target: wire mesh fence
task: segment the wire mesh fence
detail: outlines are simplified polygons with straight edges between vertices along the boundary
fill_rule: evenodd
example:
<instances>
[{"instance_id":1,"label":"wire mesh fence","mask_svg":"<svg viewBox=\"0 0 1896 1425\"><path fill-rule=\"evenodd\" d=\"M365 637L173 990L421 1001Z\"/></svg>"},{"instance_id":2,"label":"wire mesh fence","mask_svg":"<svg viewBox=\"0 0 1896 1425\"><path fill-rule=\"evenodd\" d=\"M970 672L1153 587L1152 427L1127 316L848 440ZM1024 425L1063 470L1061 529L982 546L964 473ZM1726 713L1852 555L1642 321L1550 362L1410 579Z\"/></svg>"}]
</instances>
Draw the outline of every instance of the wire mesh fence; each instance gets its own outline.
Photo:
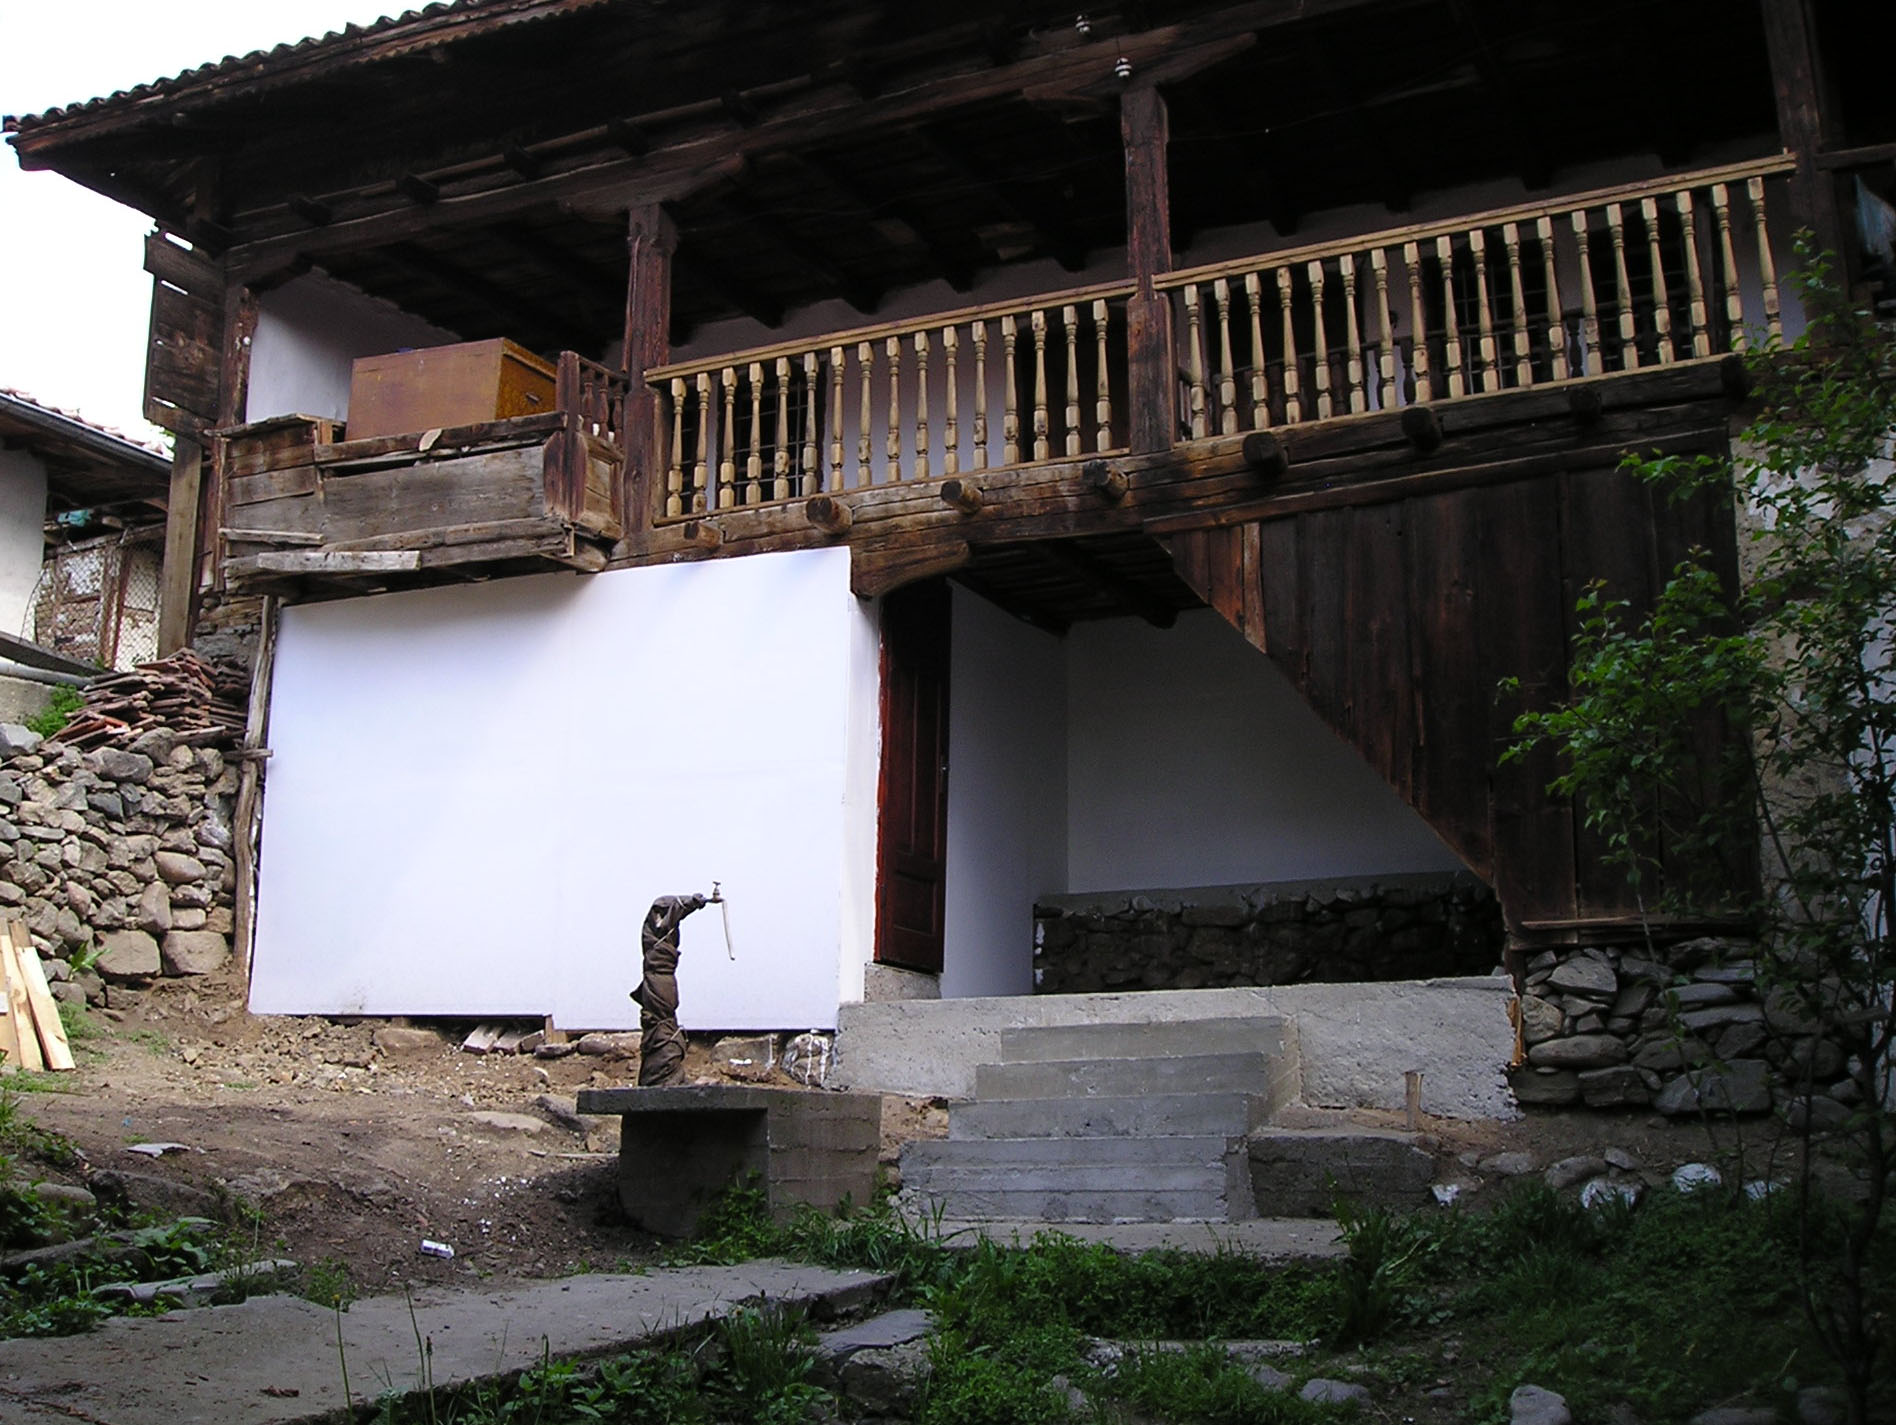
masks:
<instances>
[{"instance_id":1,"label":"wire mesh fence","mask_svg":"<svg viewBox=\"0 0 1896 1425\"><path fill-rule=\"evenodd\" d=\"M113 669L127 669L158 656L158 612L163 533L161 525L56 546L45 558L22 636L74 659Z\"/></svg>"}]
</instances>

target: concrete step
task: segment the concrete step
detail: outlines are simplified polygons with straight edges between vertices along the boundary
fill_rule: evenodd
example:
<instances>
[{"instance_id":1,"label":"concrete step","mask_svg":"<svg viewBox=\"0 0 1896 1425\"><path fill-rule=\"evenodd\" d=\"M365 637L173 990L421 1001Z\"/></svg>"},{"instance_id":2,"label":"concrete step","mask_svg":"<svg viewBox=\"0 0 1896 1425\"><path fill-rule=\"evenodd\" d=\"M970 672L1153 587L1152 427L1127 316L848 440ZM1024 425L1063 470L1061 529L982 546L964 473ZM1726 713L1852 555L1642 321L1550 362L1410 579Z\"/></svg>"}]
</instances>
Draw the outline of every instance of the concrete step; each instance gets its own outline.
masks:
<instances>
[{"instance_id":1,"label":"concrete step","mask_svg":"<svg viewBox=\"0 0 1896 1425\"><path fill-rule=\"evenodd\" d=\"M1000 1063L1016 1063L1189 1056L1236 1053L1280 1054L1287 1046L1287 1026L1279 1016L1243 1016L1189 1020L1017 1028L1002 1031L1000 1038Z\"/></svg>"},{"instance_id":2,"label":"concrete step","mask_svg":"<svg viewBox=\"0 0 1896 1425\"><path fill-rule=\"evenodd\" d=\"M983 1064L976 1068L976 1101L1087 1097L1110 1098L1164 1094L1249 1092L1279 1103L1284 1057L1255 1051L1166 1057Z\"/></svg>"},{"instance_id":3,"label":"concrete step","mask_svg":"<svg viewBox=\"0 0 1896 1425\"><path fill-rule=\"evenodd\" d=\"M1040 1223L1077 1222L1223 1222L1228 1220L1228 1198L1223 1190L1165 1191L1134 1187L1119 1190L1067 1189L1052 1191L969 1189L951 1193L903 1192L907 1210L929 1213L938 1205L946 1216L962 1221L1020 1219Z\"/></svg>"},{"instance_id":4,"label":"concrete step","mask_svg":"<svg viewBox=\"0 0 1896 1425\"><path fill-rule=\"evenodd\" d=\"M1221 1172L1229 1154L1244 1151L1242 1136L1206 1135L1186 1136L1168 1135L1147 1137L1039 1138L968 1140L920 1140L906 1145L900 1160L905 1184L913 1173L929 1169L1002 1169L1052 1167L1076 1170L1095 1167L1117 1167L1132 1170L1161 1165L1190 1164L1216 1165Z\"/></svg>"},{"instance_id":5,"label":"concrete step","mask_svg":"<svg viewBox=\"0 0 1896 1425\"><path fill-rule=\"evenodd\" d=\"M1269 1112L1265 1096L1252 1093L1216 1092L1193 1094L1152 1094L1135 1096L1000 1100L956 1105L949 1112L949 1139L974 1140L985 1138L1071 1138L1168 1135L1212 1135L1241 1136L1264 1124Z\"/></svg>"},{"instance_id":6,"label":"concrete step","mask_svg":"<svg viewBox=\"0 0 1896 1425\"><path fill-rule=\"evenodd\" d=\"M1325 1215L1339 1195L1359 1204L1406 1210L1429 1203L1434 1172L1434 1159L1416 1143L1417 1135L1397 1131L1354 1127L1286 1129L1264 1127L1251 1133L1246 1148L1254 1203L1259 1216Z\"/></svg>"}]
</instances>

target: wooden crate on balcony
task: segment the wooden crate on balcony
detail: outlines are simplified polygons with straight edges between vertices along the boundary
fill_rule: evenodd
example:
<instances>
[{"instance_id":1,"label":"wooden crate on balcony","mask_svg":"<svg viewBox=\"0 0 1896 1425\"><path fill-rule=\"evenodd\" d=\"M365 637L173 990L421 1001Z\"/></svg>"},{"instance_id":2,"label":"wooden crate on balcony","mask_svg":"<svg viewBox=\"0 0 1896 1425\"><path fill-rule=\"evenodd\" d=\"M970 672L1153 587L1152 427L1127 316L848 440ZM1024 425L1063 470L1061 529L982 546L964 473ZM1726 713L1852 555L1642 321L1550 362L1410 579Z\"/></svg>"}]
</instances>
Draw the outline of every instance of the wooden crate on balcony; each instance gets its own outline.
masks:
<instances>
[{"instance_id":1,"label":"wooden crate on balcony","mask_svg":"<svg viewBox=\"0 0 1896 1425\"><path fill-rule=\"evenodd\" d=\"M518 344L501 338L358 358L353 364L348 422L351 437L358 439L474 425L496 420L549 413L555 409L555 368Z\"/></svg>"}]
</instances>

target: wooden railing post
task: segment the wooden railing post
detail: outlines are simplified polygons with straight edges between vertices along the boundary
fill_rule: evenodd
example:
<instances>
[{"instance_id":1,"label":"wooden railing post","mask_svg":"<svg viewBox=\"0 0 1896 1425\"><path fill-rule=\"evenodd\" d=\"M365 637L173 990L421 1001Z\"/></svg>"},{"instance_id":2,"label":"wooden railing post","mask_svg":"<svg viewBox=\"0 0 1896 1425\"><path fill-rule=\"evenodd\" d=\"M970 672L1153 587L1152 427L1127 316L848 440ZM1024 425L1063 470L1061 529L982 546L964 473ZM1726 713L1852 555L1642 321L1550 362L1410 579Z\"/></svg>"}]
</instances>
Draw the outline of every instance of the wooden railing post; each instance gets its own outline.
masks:
<instances>
[{"instance_id":1,"label":"wooden railing post","mask_svg":"<svg viewBox=\"0 0 1896 1425\"><path fill-rule=\"evenodd\" d=\"M1170 297L1154 288L1154 278L1171 270L1172 261L1167 164L1168 120L1164 100L1155 88L1148 86L1126 91L1121 100L1121 128L1125 154L1128 264L1135 288L1127 307L1131 449L1137 453L1170 449L1177 428L1176 393Z\"/></svg>"},{"instance_id":2,"label":"wooden railing post","mask_svg":"<svg viewBox=\"0 0 1896 1425\"><path fill-rule=\"evenodd\" d=\"M670 354L671 265L678 238L675 227L659 205L633 207L629 214L627 243L629 259L622 365L628 381L621 428L624 445L620 519L629 533L649 528L654 514L652 502L664 476L658 394L646 383L645 371L665 365Z\"/></svg>"}]
</instances>

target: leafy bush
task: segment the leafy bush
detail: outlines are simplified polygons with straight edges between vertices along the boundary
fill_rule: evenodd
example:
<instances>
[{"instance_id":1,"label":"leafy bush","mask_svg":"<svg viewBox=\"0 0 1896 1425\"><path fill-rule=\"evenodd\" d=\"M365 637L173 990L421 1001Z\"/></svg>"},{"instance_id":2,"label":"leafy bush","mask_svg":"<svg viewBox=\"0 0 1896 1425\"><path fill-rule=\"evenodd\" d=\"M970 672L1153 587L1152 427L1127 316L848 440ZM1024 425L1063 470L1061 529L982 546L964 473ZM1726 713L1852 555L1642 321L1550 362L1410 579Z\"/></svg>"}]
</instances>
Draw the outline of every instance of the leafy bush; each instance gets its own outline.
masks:
<instances>
[{"instance_id":1,"label":"leafy bush","mask_svg":"<svg viewBox=\"0 0 1896 1425\"><path fill-rule=\"evenodd\" d=\"M55 737L84 706L84 696L77 688L61 686L54 689L46 710L25 719L25 727L44 738Z\"/></svg>"}]
</instances>

